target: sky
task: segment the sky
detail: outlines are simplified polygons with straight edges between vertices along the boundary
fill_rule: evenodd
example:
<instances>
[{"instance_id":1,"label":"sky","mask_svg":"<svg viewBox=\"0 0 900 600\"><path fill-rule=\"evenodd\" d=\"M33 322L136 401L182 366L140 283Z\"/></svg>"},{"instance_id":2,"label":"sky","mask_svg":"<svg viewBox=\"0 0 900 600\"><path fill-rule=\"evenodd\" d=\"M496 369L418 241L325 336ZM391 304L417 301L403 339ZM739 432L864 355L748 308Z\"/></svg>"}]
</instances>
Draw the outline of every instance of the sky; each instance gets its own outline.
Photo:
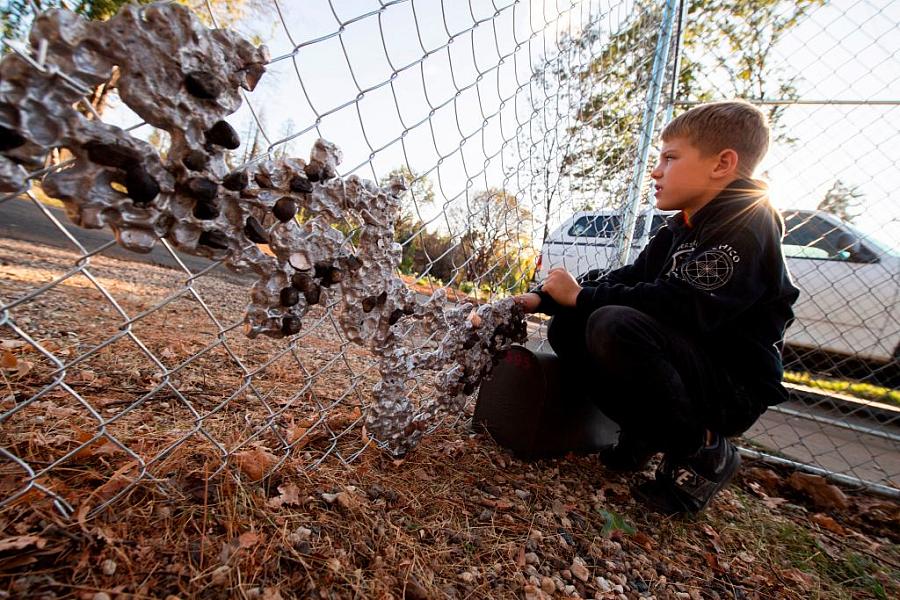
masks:
<instances>
[{"instance_id":1,"label":"sky","mask_svg":"<svg viewBox=\"0 0 900 600\"><path fill-rule=\"evenodd\" d=\"M793 32L777 50L776 56L785 72L796 74L800 99L894 102L886 105L847 105L843 106L797 105L785 110L784 122L791 135L797 138L796 144L775 143L761 167L770 181L774 202L783 207L814 208L837 179L858 189L865 200L856 221L863 229L889 239L897 246L900 239L900 200L894 191L900 176L900 156L896 151L900 142L900 3L888 0L868 1L836 0L817 10Z\"/></svg>"},{"instance_id":2,"label":"sky","mask_svg":"<svg viewBox=\"0 0 900 600\"><path fill-rule=\"evenodd\" d=\"M265 42L274 58L256 90L246 96L247 101L230 119L247 143L252 120L258 120L269 144L289 144L287 154L305 157L317 136L337 143L344 151L343 176L351 172L376 180L403 163L433 180L438 202L419 214L434 227L445 226L444 213L466 209L466 202L479 190L499 186L518 194L523 205L540 212L529 168L548 150L532 144L541 132L531 106L556 100L542 97L531 78L542 57L555 54L563 32L578 32L586 25L614 31L636 7L631 0L259 0L251 13L232 26L245 36ZM887 238L900 239L900 203L893 196L893 185L900 177L895 150L900 144L900 107L896 106L791 106L782 120L796 140L794 144L775 143L760 169L771 183L773 200L780 207L813 208L837 178L862 193L865 206L856 223ZM801 100L900 101L900 2L885 0L835 0L814 11L772 53L783 73L794 76ZM132 125L137 118L122 107L114 107L106 117L117 124ZM573 125L571 107L559 107L569 117L557 126ZM555 223L569 215L564 208L550 216Z\"/></svg>"}]
</instances>

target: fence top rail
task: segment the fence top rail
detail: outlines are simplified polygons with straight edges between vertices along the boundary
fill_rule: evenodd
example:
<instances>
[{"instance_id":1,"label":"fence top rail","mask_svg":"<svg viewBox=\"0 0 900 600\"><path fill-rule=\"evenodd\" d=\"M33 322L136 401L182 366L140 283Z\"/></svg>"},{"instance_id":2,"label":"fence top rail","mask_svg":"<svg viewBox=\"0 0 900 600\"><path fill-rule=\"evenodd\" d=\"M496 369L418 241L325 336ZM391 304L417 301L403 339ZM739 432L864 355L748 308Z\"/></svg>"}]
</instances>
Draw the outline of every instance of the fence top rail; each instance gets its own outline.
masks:
<instances>
[{"instance_id":1,"label":"fence top rail","mask_svg":"<svg viewBox=\"0 0 900 600\"><path fill-rule=\"evenodd\" d=\"M758 105L769 105L773 106L786 105L806 105L817 106L824 105L847 106L895 106L900 105L900 99L878 99L874 100L856 99L792 99L788 98L778 99L764 99L745 98L748 102ZM696 106L707 103L707 101L676 99L673 104L677 106L688 107Z\"/></svg>"}]
</instances>

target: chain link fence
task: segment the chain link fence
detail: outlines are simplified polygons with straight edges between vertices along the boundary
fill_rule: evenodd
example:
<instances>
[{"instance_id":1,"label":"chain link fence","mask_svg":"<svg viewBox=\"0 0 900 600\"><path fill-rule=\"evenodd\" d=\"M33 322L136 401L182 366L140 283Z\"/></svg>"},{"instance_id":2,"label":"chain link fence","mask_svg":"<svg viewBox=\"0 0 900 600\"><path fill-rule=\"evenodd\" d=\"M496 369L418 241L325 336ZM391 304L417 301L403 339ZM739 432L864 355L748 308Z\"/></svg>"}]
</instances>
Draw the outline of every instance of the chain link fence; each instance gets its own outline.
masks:
<instances>
[{"instance_id":1,"label":"chain link fence","mask_svg":"<svg viewBox=\"0 0 900 600\"><path fill-rule=\"evenodd\" d=\"M773 145L759 172L771 184L773 200L785 218L786 232L783 247L790 273L802 293L795 307L796 320L786 333L785 376L796 401L771 409L747 435L748 442L760 445L783 461L806 463L824 471L866 481L884 491L897 490L900 465L898 422L900 330L900 205L889 190L898 168L885 152L900 133L900 71L897 64L899 7L893 2L809 2L772 3L752 8L744 20L728 14L704 16L702 3L694 3L688 18L703 18L711 28L727 18L731 24L717 46L686 47L681 68L698 74L693 82L682 76L675 103L680 110L707 98L744 97L766 111L773 125Z\"/></svg>"},{"instance_id":2,"label":"chain link fence","mask_svg":"<svg viewBox=\"0 0 900 600\"><path fill-rule=\"evenodd\" d=\"M450 2L446 0L282 3L275 0L219 3L211 0L197 8L206 23L226 25L270 49L267 72L229 120L243 143L225 158L233 170L270 158L306 155L320 137L344 150L337 177L357 175L386 185L392 175L407 180L395 236L402 249L400 273L422 301L441 289L458 302L491 302L528 289L541 270L560 263L579 273L598 266L598 251L609 264L635 256L655 225L644 183L658 129L672 113L694 102L735 95L764 100L781 135L764 167L788 219L791 269L804 293L790 337L789 377L819 388L796 387L804 401L772 409L749 434L746 451L843 477L846 481L896 493L900 471L896 417L887 402L896 361L898 270L895 255L875 240L898 226L897 204L886 195L892 167L885 151L892 134L898 71L892 69L898 16L890 3L862 3L852 11L819 2L774 2L776 13L737 21L725 11L715 19L703 11L717 3L632 0ZM375 443L364 427L379 374L376 356L346 337L337 300L309 308L299 334L285 339L245 336L243 319L253 280L162 241L140 261L103 232L76 228L40 186L43 174L68 167L64 150L33 172L29 191L0 199L0 373L0 507L49 500L62 511L100 510L129 494L191 489L227 470L256 481L281 468L314 469L327 460L350 464ZM165 156L173 140L133 115L109 82L83 99L88 112L147 141ZM432 376L407 381L406 395L422 408L435 393ZM29 48L8 31L7 50L44 65L41 47ZM857 227L815 210L827 196L833 213L843 207L858 212ZM760 81L752 66L743 74L744 59L764 66L766 88L728 87L735 81ZM740 22L729 30L748 55L728 50L722 31L723 22ZM529 323L530 345L543 346L546 321ZM845 330L841 309L861 317L861 328ZM824 396L826 385L870 398ZM551 243L560 228L587 239ZM775 40L763 37L778 19L786 21ZM818 218L832 226L811 237Z\"/></svg>"}]
</instances>

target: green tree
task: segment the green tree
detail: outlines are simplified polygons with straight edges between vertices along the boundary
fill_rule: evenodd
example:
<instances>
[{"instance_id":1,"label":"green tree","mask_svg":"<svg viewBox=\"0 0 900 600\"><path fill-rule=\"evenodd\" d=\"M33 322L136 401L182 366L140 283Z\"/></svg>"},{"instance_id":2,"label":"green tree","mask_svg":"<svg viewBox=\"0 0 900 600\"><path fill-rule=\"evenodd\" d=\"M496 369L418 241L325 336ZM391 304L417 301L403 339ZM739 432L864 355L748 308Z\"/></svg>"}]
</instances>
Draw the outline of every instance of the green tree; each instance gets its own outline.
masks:
<instances>
[{"instance_id":1,"label":"green tree","mask_svg":"<svg viewBox=\"0 0 900 600\"><path fill-rule=\"evenodd\" d=\"M618 30L610 33L596 28L582 32L567 51L570 58L562 60L556 57L546 62L540 76L561 85L572 98L579 95L577 122L566 131L576 142L563 156L563 176L571 178L573 187L601 191L600 197L608 203L620 202L632 174L643 109L661 17L660 4L649 0L637 0L634 10ZM775 48L813 9L824 4L824 0L693 0L688 6L677 85L678 98L699 101L737 96L749 99L796 97L796 76L786 75L773 59ZM777 139L791 141L780 122L784 107L774 106L768 112ZM576 60L586 54L594 57L584 62Z\"/></svg>"},{"instance_id":2,"label":"green tree","mask_svg":"<svg viewBox=\"0 0 900 600\"><path fill-rule=\"evenodd\" d=\"M400 223L421 222L422 218L421 209L434 203L435 195L432 182L427 175L422 175L412 170L406 165L402 165L391 171L379 180L379 185L386 187L393 178L401 178L406 184L407 190L401 197L401 208Z\"/></svg>"},{"instance_id":3,"label":"green tree","mask_svg":"<svg viewBox=\"0 0 900 600\"><path fill-rule=\"evenodd\" d=\"M831 213L848 222L851 222L859 215L853 210L860 207L863 194L858 190L858 186L849 186L840 180L836 180L832 186L826 193L822 201L818 204L817 209Z\"/></svg>"},{"instance_id":4,"label":"green tree","mask_svg":"<svg viewBox=\"0 0 900 600\"><path fill-rule=\"evenodd\" d=\"M706 101L718 98L738 97L748 99L794 99L798 98L796 84L798 76L787 76L774 62L774 48L815 9L825 4L825 0L695 0L690 3L684 37L684 48L678 82L678 97ZM786 142L795 141L781 123L781 118L786 107L782 104L768 107L768 116L776 139Z\"/></svg>"},{"instance_id":5,"label":"green tree","mask_svg":"<svg viewBox=\"0 0 900 600\"><path fill-rule=\"evenodd\" d=\"M450 276L452 267L447 264L435 265L435 261L447 256L448 250L451 245L449 238L427 231L421 210L425 207L433 205L435 197L432 181L425 175L419 174L404 164L393 169L379 180L379 186L387 187L392 179L399 177L406 183L407 191L401 196L400 215L395 228L395 240L403 246L403 255L399 270L408 274L422 274L429 268L431 274L443 280ZM440 273L434 272L435 267Z\"/></svg>"},{"instance_id":6,"label":"green tree","mask_svg":"<svg viewBox=\"0 0 900 600\"><path fill-rule=\"evenodd\" d=\"M531 211L521 205L517 197L504 189L491 188L474 195L467 201L466 212L459 211L454 217L458 230L462 232L460 239L463 262L456 265L464 279L487 287L493 291L517 291L530 274L525 272L533 259L530 236Z\"/></svg>"}]
</instances>

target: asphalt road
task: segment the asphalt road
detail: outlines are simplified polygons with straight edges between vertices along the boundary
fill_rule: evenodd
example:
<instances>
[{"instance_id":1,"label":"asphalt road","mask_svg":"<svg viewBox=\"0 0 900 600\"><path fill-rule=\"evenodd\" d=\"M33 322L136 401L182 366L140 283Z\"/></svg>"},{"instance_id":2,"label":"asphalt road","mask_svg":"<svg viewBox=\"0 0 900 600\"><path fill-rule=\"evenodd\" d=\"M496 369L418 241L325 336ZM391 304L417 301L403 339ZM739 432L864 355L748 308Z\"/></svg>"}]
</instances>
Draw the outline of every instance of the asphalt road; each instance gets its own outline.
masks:
<instances>
[{"instance_id":1,"label":"asphalt road","mask_svg":"<svg viewBox=\"0 0 900 600\"><path fill-rule=\"evenodd\" d=\"M794 460L816 464L827 469L898 488L900 484L900 445L896 441L859 433L836 426L770 411L748 433L747 438L781 452ZM33 203L16 199L0 203L0 236L77 251L81 251L63 233L58 225ZM62 210L44 207L89 253L108 244L114 239L109 230L87 230L74 226ZM138 261L178 269L182 268L167 249L158 244L150 254L138 254L113 245L101 251L103 255L131 261ZM802 413L867 427L879 427L870 421L847 417L798 402L788 402L783 407ZM209 260L179 253L180 260L195 274L212 264ZM249 280L220 266L209 274L246 285ZM540 342L540 324L529 321L530 346L535 350ZM542 351L550 351L546 344Z\"/></svg>"},{"instance_id":2,"label":"asphalt road","mask_svg":"<svg viewBox=\"0 0 900 600\"><path fill-rule=\"evenodd\" d=\"M78 252L83 251L63 233L63 229L68 232L82 245L85 252L91 253L113 241L114 237L108 229L83 229L72 224L64 210L48 206L39 207L31 201L12 199L0 203L0 236L25 241L56 247ZM157 244L149 254L134 253L114 244L102 251L102 255L135 262L142 262L182 270L181 266L173 255L162 244ZM178 252L178 259L193 273L197 273L207 268L212 264L211 260ZM242 285L252 284L252 278L234 273L223 266L218 266L209 274ZM58 225L42 211L42 208L58 221Z\"/></svg>"}]
</instances>

